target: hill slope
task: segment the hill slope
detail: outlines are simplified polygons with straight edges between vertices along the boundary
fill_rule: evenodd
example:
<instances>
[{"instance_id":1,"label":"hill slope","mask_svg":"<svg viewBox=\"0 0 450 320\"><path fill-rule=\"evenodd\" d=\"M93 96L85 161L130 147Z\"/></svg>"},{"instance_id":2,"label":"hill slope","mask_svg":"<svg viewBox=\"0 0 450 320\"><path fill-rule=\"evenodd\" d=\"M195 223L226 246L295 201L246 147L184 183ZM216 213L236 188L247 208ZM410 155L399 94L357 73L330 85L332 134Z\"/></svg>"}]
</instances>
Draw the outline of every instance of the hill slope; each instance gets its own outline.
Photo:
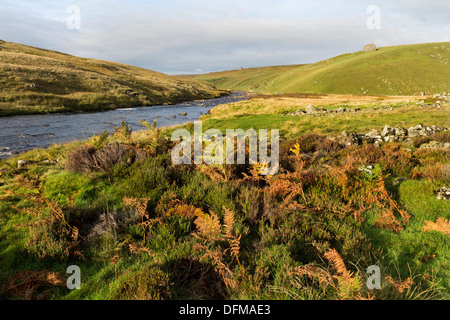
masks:
<instances>
[{"instance_id":1,"label":"hill slope","mask_svg":"<svg viewBox=\"0 0 450 320\"><path fill-rule=\"evenodd\" d=\"M199 80L205 80L221 88L240 90L248 90L290 93L320 93L353 94L392 95L414 95L424 92L428 94L450 91L450 42L398 46L381 48L373 52L358 52L342 55L310 65L258 68L212 73L192 77Z\"/></svg>"},{"instance_id":2,"label":"hill slope","mask_svg":"<svg viewBox=\"0 0 450 320\"><path fill-rule=\"evenodd\" d=\"M111 109L118 107L126 107L162 104L190 100L216 97L223 93L210 85L190 79L182 79L133 66L112 62L76 57L58 52L31 47L0 40L0 115L35 113L83 111L87 111Z\"/></svg>"}]
</instances>

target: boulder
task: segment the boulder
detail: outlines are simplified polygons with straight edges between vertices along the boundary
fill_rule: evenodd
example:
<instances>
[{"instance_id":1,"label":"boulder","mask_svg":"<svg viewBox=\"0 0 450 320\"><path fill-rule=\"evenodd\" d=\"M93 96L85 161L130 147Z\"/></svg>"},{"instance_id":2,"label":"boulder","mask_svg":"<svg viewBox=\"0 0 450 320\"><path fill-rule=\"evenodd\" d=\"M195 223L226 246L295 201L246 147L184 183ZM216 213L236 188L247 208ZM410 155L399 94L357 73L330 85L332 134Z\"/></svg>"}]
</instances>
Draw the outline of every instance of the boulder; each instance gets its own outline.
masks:
<instances>
[{"instance_id":1,"label":"boulder","mask_svg":"<svg viewBox=\"0 0 450 320\"><path fill-rule=\"evenodd\" d=\"M18 160L18 169L19 169L28 164L30 164L30 162L23 160Z\"/></svg>"},{"instance_id":2,"label":"boulder","mask_svg":"<svg viewBox=\"0 0 450 320\"><path fill-rule=\"evenodd\" d=\"M306 109L306 113L310 114L313 113L317 113L318 111L318 109L313 105L311 104L307 106Z\"/></svg>"},{"instance_id":3,"label":"boulder","mask_svg":"<svg viewBox=\"0 0 450 320\"><path fill-rule=\"evenodd\" d=\"M375 44L366 44L368 45L364 46L363 51L366 52L372 52L377 50L377 48Z\"/></svg>"},{"instance_id":4,"label":"boulder","mask_svg":"<svg viewBox=\"0 0 450 320\"><path fill-rule=\"evenodd\" d=\"M343 131L345 132L342 132L340 140L341 143L347 146L355 145L359 145L359 139L358 135L354 132L349 132Z\"/></svg>"},{"instance_id":5,"label":"boulder","mask_svg":"<svg viewBox=\"0 0 450 320\"><path fill-rule=\"evenodd\" d=\"M370 138L374 138L381 137L381 135L378 130L374 129L373 130L366 134L366 136Z\"/></svg>"},{"instance_id":6,"label":"boulder","mask_svg":"<svg viewBox=\"0 0 450 320\"><path fill-rule=\"evenodd\" d=\"M396 136L392 135L387 135L383 137L383 141L386 142L397 142L398 140L398 138Z\"/></svg>"},{"instance_id":7,"label":"boulder","mask_svg":"<svg viewBox=\"0 0 450 320\"><path fill-rule=\"evenodd\" d=\"M421 135L421 131L423 130L423 124L422 126L421 124L414 127L409 128L408 131L408 136L411 138L413 138Z\"/></svg>"},{"instance_id":8,"label":"boulder","mask_svg":"<svg viewBox=\"0 0 450 320\"><path fill-rule=\"evenodd\" d=\"M408 134L408 130L404 128L400 127L398 127L394 129L394 134L400 142L406 139Z\"/></svg>"},{"instance_id":9,"label":"boulder","mask_svg":"<svg viewBox=\"0 0 450 320\"><path fill-rule=\"evenodd\" d=\"M381 136L384 137L390 136L394 136L394 129L389 126L390 125L385 125L385 126L382 132L381 131Z\"/></svg>"}]
</instances>

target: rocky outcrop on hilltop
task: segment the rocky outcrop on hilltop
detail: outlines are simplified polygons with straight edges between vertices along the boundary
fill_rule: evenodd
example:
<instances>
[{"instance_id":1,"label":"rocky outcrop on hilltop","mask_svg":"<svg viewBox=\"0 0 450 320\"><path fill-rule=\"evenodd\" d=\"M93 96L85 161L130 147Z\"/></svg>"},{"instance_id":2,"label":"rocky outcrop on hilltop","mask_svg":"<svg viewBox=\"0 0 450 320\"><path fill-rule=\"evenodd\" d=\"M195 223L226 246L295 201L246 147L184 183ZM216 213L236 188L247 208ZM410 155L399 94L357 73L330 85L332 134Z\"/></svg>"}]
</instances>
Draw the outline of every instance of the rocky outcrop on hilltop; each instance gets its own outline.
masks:
<instances>
[{"instance_id":1,"label":"rocky outcrop on hilltop","mask_svg":"<svg viewBox=\"0 0 450 320\"><path fill-rule=\"evenodd\" d=\"M363 51L366 52L372 52L377 50L377 46L374 44L366 44L368 45L364 46Z\"/></svg>"}]
</instances>

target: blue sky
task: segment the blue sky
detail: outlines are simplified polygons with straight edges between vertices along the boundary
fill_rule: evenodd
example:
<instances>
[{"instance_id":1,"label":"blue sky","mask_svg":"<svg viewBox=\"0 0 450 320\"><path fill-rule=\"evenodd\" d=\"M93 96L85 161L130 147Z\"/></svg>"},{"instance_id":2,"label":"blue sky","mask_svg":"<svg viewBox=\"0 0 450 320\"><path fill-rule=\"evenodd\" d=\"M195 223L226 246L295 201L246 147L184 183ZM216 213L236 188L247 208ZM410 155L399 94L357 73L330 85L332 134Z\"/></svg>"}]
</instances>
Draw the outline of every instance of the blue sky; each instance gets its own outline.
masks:
<instances>
[{"instance_id":1,"label":"blue sky","mask_svg":"<svg viewBox=\"0 0 450 320\"><path fill-rule=\"evenodd\" d=\"M308 63L359 50L368 42L383 46L429 42L450 41L450 26L448 15L450 11L450 1L434 0L378 0L239 0L155 0L151 1L85 0L36 1L28 0L0 0L0 39L60 51L79 56L127 63L170 74L200 73L244 67ZM367 7L376 5L380 10L380 29L367 28ZM80 29L69 29L66 24L71 15L66 9L73 4L80 9Z\"/></svg>"}]
</instances>

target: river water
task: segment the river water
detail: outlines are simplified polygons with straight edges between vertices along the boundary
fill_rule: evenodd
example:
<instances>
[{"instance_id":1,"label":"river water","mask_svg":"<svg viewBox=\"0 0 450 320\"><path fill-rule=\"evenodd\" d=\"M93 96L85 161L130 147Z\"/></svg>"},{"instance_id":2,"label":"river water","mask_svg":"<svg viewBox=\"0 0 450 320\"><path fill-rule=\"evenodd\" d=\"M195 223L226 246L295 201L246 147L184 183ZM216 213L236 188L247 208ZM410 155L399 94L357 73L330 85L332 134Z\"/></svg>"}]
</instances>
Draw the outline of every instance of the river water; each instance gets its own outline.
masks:
<instances>
[{"instance_id":1,"label":"river water","mask_svg":"<svg viewBox=\"0 0 450 320\"><path fill-rule=\"evenodd\" d=\"M125 118L135 131L145 128L137 122L144 119L151 123L156 116L158 127L177 125L198 120L202 114L206 114L211 109L219 105L245 100L250 96L244 92L235 92L230 95L210 100L200 100L165 106L139 107L92 113L36 115L25 115L0 118L0 159L4 159L19 153L37 148L45 148L56 143L62 143L89 138L96 134L100 134L105 130L112 132ZM186 116L179 115L187 112Z\"/></svg>"}]
</instances>

